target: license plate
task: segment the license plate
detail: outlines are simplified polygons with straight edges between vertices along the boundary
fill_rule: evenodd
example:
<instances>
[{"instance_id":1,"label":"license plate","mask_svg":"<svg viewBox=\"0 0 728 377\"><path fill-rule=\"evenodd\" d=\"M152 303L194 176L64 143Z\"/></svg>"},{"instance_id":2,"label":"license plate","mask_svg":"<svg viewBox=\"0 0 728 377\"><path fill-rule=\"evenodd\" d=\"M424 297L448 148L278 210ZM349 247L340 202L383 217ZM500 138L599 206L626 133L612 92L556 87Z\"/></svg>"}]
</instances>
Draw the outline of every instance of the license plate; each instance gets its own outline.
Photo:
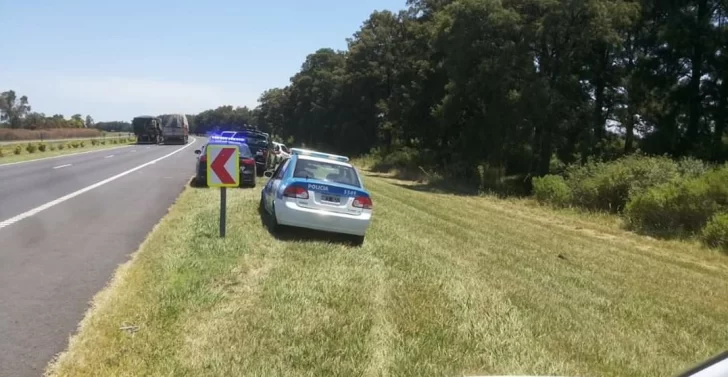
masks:
<instances>
[{"instance_id":1,"label":"license plate","mask_svg":"<svg viewBox=\"0 0 728 377\"><path fill-rule=\"evenodd\" d=\"M340 197L336 196L328 195L321 195L321 200L325 202L327 202L339 204L340 202Z\"/></svg>"}]
</instances>

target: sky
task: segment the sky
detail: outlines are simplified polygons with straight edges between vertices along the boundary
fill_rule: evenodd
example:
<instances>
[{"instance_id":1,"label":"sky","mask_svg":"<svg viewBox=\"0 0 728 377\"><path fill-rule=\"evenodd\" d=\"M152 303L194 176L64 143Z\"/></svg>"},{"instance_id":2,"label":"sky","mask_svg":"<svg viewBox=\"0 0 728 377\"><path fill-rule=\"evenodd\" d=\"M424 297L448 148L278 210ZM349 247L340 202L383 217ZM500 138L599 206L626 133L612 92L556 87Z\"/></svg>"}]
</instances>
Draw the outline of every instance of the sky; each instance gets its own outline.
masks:
<instances>
[{"instance_id":1,"label":"sky","mask_svg":"<svg viewBox=\"0 0 728 377\"><path fill-rule=\"evenodd\" d=\"M223 105L256 107L259 95L266 89L288 85L291 76L298 72L306 56L320 48L346 49L346 42L374 10L399 10L405 8L406 0L286 0L268 1L226 0L216 1L124 0L120 1L78 0L0 0L0 23L3 33L0 43L0 92L13 89L19 95L27 95L33 111L70 116L74 114L90 115L97 121L131 120L135 116L144 114L195 113Z\"/></svg>"}]
</instances>

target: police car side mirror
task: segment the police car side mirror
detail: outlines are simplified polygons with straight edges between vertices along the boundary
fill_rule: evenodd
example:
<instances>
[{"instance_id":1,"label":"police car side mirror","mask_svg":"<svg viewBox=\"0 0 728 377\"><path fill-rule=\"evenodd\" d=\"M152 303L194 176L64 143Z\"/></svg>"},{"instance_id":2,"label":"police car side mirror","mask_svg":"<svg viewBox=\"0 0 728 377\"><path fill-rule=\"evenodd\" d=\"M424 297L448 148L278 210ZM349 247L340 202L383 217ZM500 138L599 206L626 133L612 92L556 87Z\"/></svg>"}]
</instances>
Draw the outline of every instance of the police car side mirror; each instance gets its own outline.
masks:
<instances>
[{"instance_id":1,"label":"police car side mirror","mask_svg":"<svg viewBox=\"0 0 728 377\"><path fill-rule=\"evenodd\" d=\"M265 177L270 178L273 176L273 171L265 171L264 174Z\"/></svg>"},{"instance_id":2,"label":"police car side mirror","mask_svg":"<svg viewBox=\"0 0 728 377\"><path fill-rule=\"evenodd\" d=\"M194 151L194 153L199 155L200 153L201 155L201 150L198 149Z\"/></svg>"}]
</instances>

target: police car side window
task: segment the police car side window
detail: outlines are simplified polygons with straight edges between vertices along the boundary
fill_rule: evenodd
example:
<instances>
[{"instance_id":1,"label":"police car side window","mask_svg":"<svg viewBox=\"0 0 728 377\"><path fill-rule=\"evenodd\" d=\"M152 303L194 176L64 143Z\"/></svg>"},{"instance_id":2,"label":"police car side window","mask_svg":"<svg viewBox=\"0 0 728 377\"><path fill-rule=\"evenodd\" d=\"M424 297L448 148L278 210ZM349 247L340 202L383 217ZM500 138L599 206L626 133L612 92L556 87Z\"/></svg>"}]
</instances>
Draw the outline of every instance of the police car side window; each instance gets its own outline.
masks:
<instances>
[{"instance_id":1,"label":"police car side window","mask_svg":"<svg viewBox=\"0 0 728 377\"><path fill-rule=\"evenodd\" d=\"M275 176L275 179L282 179L283 175L284 175L290 161L291 160L286 160L280 167L278 171Z\"/></svg>"}]
</instances>

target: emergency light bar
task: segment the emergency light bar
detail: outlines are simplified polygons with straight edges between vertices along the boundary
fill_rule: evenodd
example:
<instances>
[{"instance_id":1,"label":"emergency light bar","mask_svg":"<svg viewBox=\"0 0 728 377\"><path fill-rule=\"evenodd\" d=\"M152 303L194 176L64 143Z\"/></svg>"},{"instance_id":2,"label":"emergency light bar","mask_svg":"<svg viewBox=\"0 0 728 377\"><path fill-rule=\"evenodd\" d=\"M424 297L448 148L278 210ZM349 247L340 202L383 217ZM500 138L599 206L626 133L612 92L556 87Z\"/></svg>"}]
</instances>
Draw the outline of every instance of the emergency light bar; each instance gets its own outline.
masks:
<instances>
[{"instance_id":1,"label":"emergency light bar","mask_svg":"<svg viewBox=\"0 0 728 377\"><path fill-rule=\"evenodd\" d=\"M342 162L348 162L349 158L348 157L331 154L324 153L308 150L297 148L290 148L291 154L301 155L314 157L334 160Z\"/></svg>"},{"instance_id":2,"label":"emergency light bar","mask_svg":"<svg viewBox=\"0 0 728 377\"><path fill-rule=\"evenodd\" d=\"M215 136L210 136L208 140L212 142L225 143L246 143L246 139L242 138L231 137Z\"/></svg>"}]
</instances>

